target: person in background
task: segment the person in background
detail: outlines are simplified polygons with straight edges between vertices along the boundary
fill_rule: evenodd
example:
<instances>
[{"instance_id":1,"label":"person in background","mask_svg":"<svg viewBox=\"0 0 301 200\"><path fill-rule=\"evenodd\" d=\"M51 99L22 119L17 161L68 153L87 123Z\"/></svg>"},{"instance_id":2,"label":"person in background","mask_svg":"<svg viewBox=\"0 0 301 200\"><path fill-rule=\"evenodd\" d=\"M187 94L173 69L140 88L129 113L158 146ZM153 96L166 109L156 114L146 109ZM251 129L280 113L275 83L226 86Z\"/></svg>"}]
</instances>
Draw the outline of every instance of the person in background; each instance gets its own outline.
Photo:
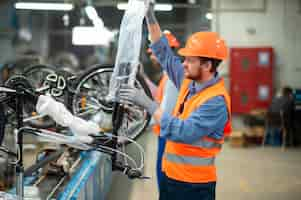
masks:
<instances>
[{"instance_id":1,"label":"person in background","mask_svg":"<svg viewBox=\"0 0 301 200\"><path fill-rule=\"evenodd\" d=\"M285 102L283 106L283 125L286 130L286 145L290 146L294 146L296 142L295 141L294 132L295 108L295 102L293 94L293 91L291 87L288 86L283 88L283 94L284 102Z\"/></svg>"},{"instance_id":2,"label":"person in background","mask_svg":"<svg viewBox=\"0 0 301 200\"><path fill-rule=\"evenodd\" d=\"M267 125L265 137L265 144L269 144L273 146L280 146L284 142L288 146L293 146L294 144L293 130L294 124L294 111L295 105L293 95L293 91L288 85L282 88L280 95L274 97L268 109L267 114ZM284 132L282 131L286 131L285 141L282 141Z\"/></svg>"},{"instance_id":3,"label":"person in background","mask_svg":"<svg viewBox=\"0 0 301 200\"><path fill-rule=\"evenodd\" d=\"M175 106L178 95L178 91L173 82L169 79L167 74L163 70L157 89L155 99L158 103L163 111L168 113L171 114ZM163 175L162 170L162 157L164 152L165 146L165 142L166 144L165 138L161 137L160 136L160 124L155 122L155 123L152 128L154 133L159 136L158 138L157 159L156 166L157 182L159 190L160 190L160 181ZM165 36L171 49L174 50L180 46L180 44L174 35L169 31L166 30L162 32ZM149 47L147 51L150 55L150 60L152 61L153 67L157 68L161 68L161 66L156 57L152 52L152 51Z\"/></svg>"},{"instance_id":4,"label":"person in background","mask_svg":"<svg viewBox=\"0 0 301 200\"><path fill-rule=\"evenodd\" d=\"M225 137L230 134L231 126L231 112L230 97L227 92L223 80L218 74L217 69L220 63L227 58L228 49L223 39L216 32L198 32L191 35L188 39L184 48L179 49L178 53L186 58L182 64L181 58L174 54L168 43L167 38L162 34L161 29L154 15L154 4L150 4L146 17L149 32L151 36L151 49L161 65L175 85L179 91L177 102L172 114L167 113L162 111L157 102L150 99L143 90L122 84L119 95L121 103L128 104L134 104L145 108L160 124L160 137L166 138L166 144L162 164L163 177L160 182L159 200L181 200L185 199L194 200L214 200L217 176L216 173L215 158L220 151Z\"/></svg>"}]
</instances>

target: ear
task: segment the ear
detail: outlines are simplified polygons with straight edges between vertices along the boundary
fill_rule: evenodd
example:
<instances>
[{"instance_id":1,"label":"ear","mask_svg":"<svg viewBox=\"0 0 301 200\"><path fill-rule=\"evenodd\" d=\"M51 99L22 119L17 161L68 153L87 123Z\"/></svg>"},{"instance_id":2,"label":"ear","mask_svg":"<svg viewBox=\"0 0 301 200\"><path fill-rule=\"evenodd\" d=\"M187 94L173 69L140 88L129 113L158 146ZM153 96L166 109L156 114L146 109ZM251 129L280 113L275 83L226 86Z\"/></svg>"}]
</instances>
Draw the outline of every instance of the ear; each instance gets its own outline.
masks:
<instances>
[{"instance_id":1,"label":"ear","mask_svg":"<svg viewBox=\"0 0 301 200\"><path fill-rule=\"evenodd\" d=\"M209 72L211 70L212 66L212 62L211 61L207 61L205 64L205 65L204 69Z\"/></svg>"}]
</instances>

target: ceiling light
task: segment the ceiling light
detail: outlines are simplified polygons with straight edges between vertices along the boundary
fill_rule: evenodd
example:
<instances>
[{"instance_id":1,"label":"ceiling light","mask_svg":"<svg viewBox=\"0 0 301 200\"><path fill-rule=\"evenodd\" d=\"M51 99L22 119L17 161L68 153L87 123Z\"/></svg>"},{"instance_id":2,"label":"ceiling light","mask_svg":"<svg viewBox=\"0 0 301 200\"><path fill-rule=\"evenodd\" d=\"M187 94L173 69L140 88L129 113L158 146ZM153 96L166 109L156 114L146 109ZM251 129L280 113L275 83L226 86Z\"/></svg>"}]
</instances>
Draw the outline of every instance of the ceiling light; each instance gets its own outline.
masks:
<instances>
[{"instance_id":1,"label":"ceiling light","mask_svg":"<svg viewBox=\"0 0 301 200\"><path fill-rule=\"evenodd\" d=\"M188 3L191 4L196 4L196 0L188 0Z\"/></svg>"},{"instance_id":2,"label":"ceiling light","mask_svg":"<svg viewBox=\"0 0 301 200\"><path fill-rule=\"evenodd\" d=\"M121 10L126 10L128 6L128 4L126 3L118 3L117 6L118 9Z\"/></svg>"},{"instance_id":3,"label":"ceiling light","mask_svg":"<svg viewBox=\"0 0 301 200\"><path fill-rule=\"evenodd\" d=\"M155 4L155 8L154 6L155 11L169 11L173 10L173 8L172 4ZM128 8L128 4L126 3L118 3L117 6L118 9L121 10L126 10Z\"/></svg>"},{"instance_id":4,"label":"ceiling light","mask_svg":"<svg viewBox=\"0 0 301 200\"><path fill-rule=\"evenodd\" d=\"M213 18L213 14L209 12L207 14L206 12L206 17L208 20L212 20Z\"/></svg>"},{"instance_id":5,"label":"ceiling light","mask_svg":"<svg viewBox=\"0 0 301 200\"><path fill-rule=\"evenodd\" d=\"M173 8L174 7L170 4L156 4L154 8L155 10L160 11L171 11Z\"/></svg>"},{"instance_id":6,"label":"ceiling light","mask_svg":"<svg viewBox=\"0 0 301 200\"><path fill-rule=\"evenodd\" d=\"M15 8L18 9L36 10L54 10L69 11L73 9L73 4L67 3L50 3L32 2L19 2L15 3Z\"/></svg>"},{"instance_id":7,"label":"ceiling light","mask_svg":"<svg viewBox=\"0 0 301 200\"><path fill-rule=\"evenodd\" d=\"M107 29L106 28L100 29L96 27L88 26L77 26L73 28L72 33L72 44L75 45L101 45L108 46L113 39L116 33L113 32L115 31L110 31Z\"/></svg>"}]
</instances>

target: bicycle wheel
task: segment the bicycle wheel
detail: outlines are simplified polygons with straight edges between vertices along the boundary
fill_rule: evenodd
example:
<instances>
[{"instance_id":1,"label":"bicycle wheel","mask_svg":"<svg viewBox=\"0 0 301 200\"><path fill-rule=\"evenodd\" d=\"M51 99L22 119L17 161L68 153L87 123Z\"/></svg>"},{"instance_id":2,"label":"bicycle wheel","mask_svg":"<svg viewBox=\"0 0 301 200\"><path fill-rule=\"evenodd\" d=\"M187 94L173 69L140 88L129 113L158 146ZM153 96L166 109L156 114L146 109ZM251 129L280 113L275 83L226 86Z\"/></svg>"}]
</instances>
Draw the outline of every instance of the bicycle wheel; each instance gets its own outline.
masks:
<instances>
[{"instance_id":1,"label":"bicycle wheel","mask_svg":"<svg viewBox=\"0 0 301 200\"><path fill-rule=\"evenodd\" d=\"M29 81L34 88L37 89L42 87L44 83L45 79L45 77L49 74L54 73L56 72L56 68L53 66L48 65L44 65L38 64L40 65L35 65L27 67L23 72L23 75L26 76Z\"/></svg>"},{"instance_id":2,"label":"bicycle wheel","mask_svg":"<svg viewBox=\"0 0 301 200\"><path fill-rule=\"evenodd\" d=\"M47 65L43 65L39 64L41 65L34 65L27 68L23 71L23 75L27 78L32 86L33 86L35 90L39 90L40 88L44 86L45 79L47 75L51 74L56 72L56 68L52 66ZM50 117L46 116L40 118L34 119L29 119L37 115L35 109L35 105L28 104L24 109L24 112L25 120L28 119L27 123L36 128L47 128L54 127L55 123ZM48 92L46 91L45 91L40 92L45 94Z\"/></svg>"},{"instance_id":3,"label":"bicycle wheel","mask_svg":"<svg viewBox=\"0 0 301 200\"><path fill-rule=\"evenodd\" d=\"M97 122L102 118L103 121L105 114L105 120L112 121L113 103L107 101L106 98L109 92L109 85L113 70L113 65L95 65L94 67L79 77L77 83L75 87L75 93L72 99L72 110L74 114L83 118ZM132 139L136 139L143 131L147 126L149 122L151 117L143 108L137 106L125 107L125 117L122 121L122 127L126 127L128 130L119 130L120 134L124 134L129 137ZM151 97L151 93L144 80L141 76L138 75L135 84L141 87L145 90L146 94ZM107 131L111 131L112 127L108 126L100 127Z\"/></svg>"}]
</instances>

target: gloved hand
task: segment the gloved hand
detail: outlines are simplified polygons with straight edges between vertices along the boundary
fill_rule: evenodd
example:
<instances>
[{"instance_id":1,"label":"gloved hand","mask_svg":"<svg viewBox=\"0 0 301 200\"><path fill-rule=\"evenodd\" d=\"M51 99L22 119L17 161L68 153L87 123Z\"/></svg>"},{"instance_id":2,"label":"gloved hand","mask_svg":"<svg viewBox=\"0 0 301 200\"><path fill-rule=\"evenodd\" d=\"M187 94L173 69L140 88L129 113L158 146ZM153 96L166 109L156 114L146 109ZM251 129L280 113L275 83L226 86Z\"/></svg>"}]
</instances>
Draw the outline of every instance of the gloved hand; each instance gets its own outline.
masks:
<instances>
[{"instance_id":1,"label":"gloved hand","mask_svg":"<svg viewBox=\"0 0 301 200\"><path fill-rule=\"evenodd\" d=\"M147 5L146 8L147 12L146 10L146 20L148 24L154 24L158 23L154 13L155 1L156 0L149 0Z\"/></svg>"},{"instance_id":2,"label":"gloved hand","mask_svg":"<svg viewBox=\"0 0 301 200\"><path fill-rule=\"evenodd\" d=\"M141 88L137 88L126 85L121 85L121 87L119 93L120 103L128 104L132 105L132 104L140 106L146 109L149 114L153 115L153 114L156 110L158 108L158 104L145 94L144 90Z\"/></svg>"}]
</instances>

